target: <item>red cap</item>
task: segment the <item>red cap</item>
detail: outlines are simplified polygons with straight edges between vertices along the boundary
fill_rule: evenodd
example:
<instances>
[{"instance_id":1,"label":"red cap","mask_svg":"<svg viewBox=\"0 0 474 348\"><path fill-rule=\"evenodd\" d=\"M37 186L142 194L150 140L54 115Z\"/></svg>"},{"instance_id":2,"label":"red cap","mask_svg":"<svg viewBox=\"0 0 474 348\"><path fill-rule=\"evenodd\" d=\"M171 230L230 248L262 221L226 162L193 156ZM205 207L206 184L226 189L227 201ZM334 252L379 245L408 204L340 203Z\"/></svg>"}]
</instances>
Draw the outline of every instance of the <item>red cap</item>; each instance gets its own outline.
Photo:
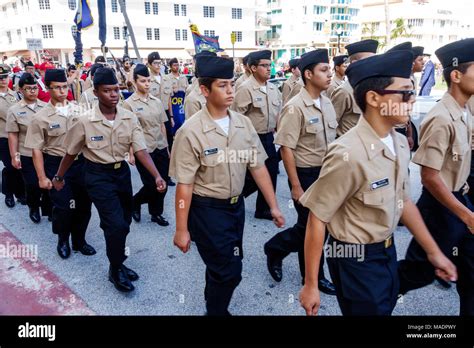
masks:
<instances>
[{"instance_id":1,"label":"red cap","mask_svg":"<svg viewBox=\"0 0 474 348\"><path fill-rule=\"evenodd\" d=\"M34 63L34 67L37 71L38 70L40 69L40 65L36 63L35 65Z\"/></svg>"},{"instance_id":2,"label":"red cap","mask_svg":"<svg viewBox=\"0 0 474 348\"><path fill-rule=\"evenodd\" d=\"M14 72L12 73L17 73L21 71L21 68L17 66L15 66L16 67L13 67L12 71Z\"/></svg>"},{"instance_id":3,"label":"red cap","mask_svg":"<svg viewBox=\"0 0 474 348\"><path fill-rule=\"evenodd\" d=\"M42 63L39 67L40 70L45 71L49 69L53 69L54 67L54 66L47 62L43 62L45 63Z\"/></svg>"}]
</instances>

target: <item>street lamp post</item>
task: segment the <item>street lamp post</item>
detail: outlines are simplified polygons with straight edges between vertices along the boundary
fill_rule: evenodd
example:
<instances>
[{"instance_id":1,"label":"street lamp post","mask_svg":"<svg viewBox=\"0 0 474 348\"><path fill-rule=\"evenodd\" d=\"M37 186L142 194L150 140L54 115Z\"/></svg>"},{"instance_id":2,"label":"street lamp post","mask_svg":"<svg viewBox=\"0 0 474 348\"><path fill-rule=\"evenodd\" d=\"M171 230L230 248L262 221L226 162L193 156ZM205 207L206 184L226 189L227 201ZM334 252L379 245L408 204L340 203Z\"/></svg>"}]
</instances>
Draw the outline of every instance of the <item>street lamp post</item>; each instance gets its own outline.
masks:
<instances>
[{"instance_id":1,"label":"street lamp post","mask_svg":"<svg viewBox=\"0 0 474 348\"><path fill-rule=\"evenodd\" d=\"M337 49L339 54L341 52L340 47L340 39L343 33L342 31L343 30L337 29L336 33L337 37Z\"/></svg>"}]
</instances>

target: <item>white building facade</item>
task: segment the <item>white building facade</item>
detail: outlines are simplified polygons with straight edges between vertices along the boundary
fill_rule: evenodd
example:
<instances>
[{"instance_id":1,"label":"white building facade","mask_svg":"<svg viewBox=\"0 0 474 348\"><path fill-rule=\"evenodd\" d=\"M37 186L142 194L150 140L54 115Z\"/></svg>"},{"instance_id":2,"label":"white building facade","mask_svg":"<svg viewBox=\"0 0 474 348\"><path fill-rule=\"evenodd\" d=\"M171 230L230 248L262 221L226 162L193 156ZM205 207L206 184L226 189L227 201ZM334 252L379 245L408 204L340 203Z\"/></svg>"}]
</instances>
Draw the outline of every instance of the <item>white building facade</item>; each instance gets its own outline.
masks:
<instances>
[{"instance_id":1,"label":"white building facade","mask_svg":"<svg viewBox=\"0 0 474 348\"><path fill-rule=\"evenodd\" d=\"M141 58L145 58L150 52L158 50L163 58L172 58L189 59L194 52L194 43L189 27L190 23L196 24L201 34L220 37L220 46L232 57L231 31L236 33L235 56L241 58L256 47L256 19L255 0L241 0L237 3L215 0L183 0L169 1L147 0L126 0L127 12L133 28ZM26 38L42 38L43 49L57 62L64 64L73 62L74 42L72 34L74 24L73 20L76 12L77 0L0 0L0 32L7 34L0 36L0 55L5 56L29 56L36 61L36 53L27 49ZM107 46L116 57L122 57L128 32L118 0L106 0L107 34ZM84 48L84 61L89 61L101 54L98 27L97 0L90 0L94 23L92 27L82 31L82 41ZM129 54L132 58L136 56L130 39L128 40Z\"/></svg>"}]
</instances>

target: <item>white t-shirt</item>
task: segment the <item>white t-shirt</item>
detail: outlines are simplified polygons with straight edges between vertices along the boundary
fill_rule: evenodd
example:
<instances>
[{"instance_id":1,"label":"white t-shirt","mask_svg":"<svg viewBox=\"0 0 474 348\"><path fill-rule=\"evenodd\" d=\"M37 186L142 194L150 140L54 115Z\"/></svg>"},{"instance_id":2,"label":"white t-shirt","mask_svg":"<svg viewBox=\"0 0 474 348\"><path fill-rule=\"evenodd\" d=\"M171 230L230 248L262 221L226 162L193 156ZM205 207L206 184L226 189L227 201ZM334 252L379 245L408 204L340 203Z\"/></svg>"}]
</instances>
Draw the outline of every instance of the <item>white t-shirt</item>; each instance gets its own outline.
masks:
<instances>
[{"instance_id":1,"label":"white t-shirt","mask_svg":"<svg viewBox=\"0 0 474 348\"><path fill-rule=\"evenodd\" d=\"M156 81L156 82L161 83L161 75L158 75L154 76L154 77Z\"/></svg>"},{"instance_id":2,"label":"white t-shirt","mask_svg":"<svg viewBox=\"0 0 474 348\"><path fill-rule=\"evenodd\" d=\"M390 133L388 136L384 138L380 138L382 142L386 145L394 156L396 156L396 152L395 150L393 138L392 137Z\"/></svg>"},{"instance_id":3,"label":"white t-shirt","mask_svg":"<svg viewBox=\"0 0 474 348\"><path fill-rule=\"evenodd\" d=\"M313 100L316 106L320 109L321 109L321 102L320 98L316 99Z\"/></svg>"},{"instance_id":4,"label":"white t-shirt","mask_svg":"<svg viewBox=\"0 0 474 348\"><path fill-rule=\"evenodd\" d=\"M112 127L114 125L114 121L116 120L107 120L107 121Z\"/></svg>"},{"instance_id":5,"label":"white t-shirt","mask_svg":"<svg viewBox=\"0 0 474 348\"><path fill-rule=\"evenodd\" d=\"M57 112L63 116L68 116L68 113L69 105L65 105L67 106L57 106L55 107Z\"/></svg>"},{"instance_id":6,"label":"white t-shirt","mask_svg":"<svg viewBox=\"0 0 474 348\"><path fill-rule=\"evenodd\" d=\"M467 123L468 119L467 121L468 113L466 109L464 109L463 112L463 117L465 122Z\"/></svg>"},{"instance_id":7,"label":"white t-shirt","mask_svg":"<svg viewBox=\"0 0 474 348\"><path fill-rule=\"evenodd\" d=\"M225 135L228 135L230 124L230 120L229 116L226 116L220 119L216 120L213 121L227 134Z\"/></svg>"},{"instance_id":8,"label":"white t-shirt","mask_svg":"<svg viewBox=\"0 0 474 348\"><path fill-rule=\"evenodd\" d=\"M31 109L32 111L36 111L35 110L37 103L32 103L34 104L27 104L27 107Z\"/></svg>"}]
</instances>

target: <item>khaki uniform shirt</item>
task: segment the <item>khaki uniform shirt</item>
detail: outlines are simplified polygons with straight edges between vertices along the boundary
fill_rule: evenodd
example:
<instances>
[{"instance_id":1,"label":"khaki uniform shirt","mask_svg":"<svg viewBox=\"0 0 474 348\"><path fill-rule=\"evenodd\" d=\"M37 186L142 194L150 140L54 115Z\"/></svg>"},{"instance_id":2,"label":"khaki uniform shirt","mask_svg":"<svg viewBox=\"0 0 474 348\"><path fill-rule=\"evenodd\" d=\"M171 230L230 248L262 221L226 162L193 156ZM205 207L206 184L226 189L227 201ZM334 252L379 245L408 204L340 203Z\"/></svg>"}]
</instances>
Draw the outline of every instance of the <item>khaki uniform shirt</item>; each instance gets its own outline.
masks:
<instances>
[{"instance_id":1,"label":"khaki uniform shirt","mask_svg":"<svg viewBox=\"0 0 474 348\"><path fill-rule=\"evenodd\" d=\"M336 88L343 84L344 80L345 79L339 79L335 74L330 85L326 91L326 95L330 97Z\"/></svg>"},{"instance_id":2,"label":"khaki uniform shirt","mask_svg":"<svg viewBox=\"0 0 474 348\"><path fill-rule=\"evenodd\" d=\"M232 109L237 112L249 117L257 133L262 134L273 132L275 130L281 108L281 94L273 83L267 82L266 86L261 86L252 75L247 81L245 81L236 93Z\"/></svg>"},{"instance_id":3,"label":"khaki uniform shirt","mask_svg":"<svg viewBox=\"0 0 474 348\"><path fill-rule=\"evenodd\" d=\"M142 129L136 116L131 112L120 107L117 107L117 113L113 125L107 120L100 110L98 106L83 115L67 134L64 144L68 154L74 155L82 151L85 158L95 163L104 164L110 164L123 161L128 158L131 146L134 152L148 149L147 148Z\"/></svg>"},{"instance_id":4,"label":"khaki uniform shirt","mask_svg":"<svg viewBox=\"0 0 474 348\"><path fill-rule=\"evenodd\" d=\"M67 116L60 114L52 104L48 103L32 120L28 127L25 142L25 148L37 149L49 155L62 157L67 153L63 143L66 135L69 130L78 120L81 113L81 109L77 104L69 103L69 106Z\"/></svg>"},{"instance_id":5,"label":"khaki uniform shirt","mask_svg":"<svg viewBox=\"0 0 474 348\"><path fill-rule=\"evenodd\" d=\"M10 108L7 115L6 130L9 133L18 133L18 137L19 151L22 156L32 157L32 149L24 147L27 130L33 118L35 118L39 112L43 110L47 103L37 100L34 108L30 107L22 100Z\"/></svg>"},{"instance_id":6,"label":"khaki uniform shirt","mask_svg":"<svg viewBox=\"0 0 474 348\"><path fill-rule=\"evenodd\" d=\"M244 82L249 79L252 74L250 73L244 72L235 82L234 88L236 92Z\"/></svg>"},{"instance_id":7,"label":"khaki uniform shirt","mask_svg":"<svg viewBox=\"0 0 474 348\"><path fill-rule=\"evenodd\" d=\"M175 93L179 91L181 91L185 92L187 89L189 85L187 78L185 75L180 74L179 77L176 77L171 73L167 75L167 78L171 81L173 93Z\"/></svg>"},{"instance_id":8,"label":"khaki uniform shirt","mask_svg":"<svg viewBox=\"0 0 474 348\"><path fill-rule=\"evenodd\" d=\"M206 104L206 98L202 95L200 90L195 91L194 89L185 99L184 103L185 119L187 120L195 114L202 109L203 109Z\"/></svg>"},{"instance_id":9,"label":"khaki uniform shirt","mask_svg":"<svg viewBox=\"0 0 474 348\"><path fill-rule=\"evenodd\" d=\"M472 133L472 116L468 111L467 120L464 117L462 109L450 94L446 93L443 97L424 118L421 124L420 139L419 147L413 158L413 162L423 166L438 170L443 181L449 189L453 192L461 190L465 184L470 172Z\"/></svg>"},{"instance_id":10,"label":"khaki uniform shirt","mask_svg":"<svg viewBox=\"0 0 474 348\"><path fill-rule=\"evenodd\" d=\"M197 92L199 89L199 82L198 78L194 77L193 77L191 81L191 84L187 87L185 95L185 99L192 91L196 90Z\"/></svg>"},{"instance_id":11,"label":"khaki uniform shirt","mask_svg":"<svg viewBox=\"0 0 474 348\"><path fill-rule=\"evenodd\" d=\"M79 104L88 108L89 109L91 109L98 105L98 98L95 96L94 91L94 87L91 87L83 92L81 97L80 100Z\"/></svg>"},{"instance_id":12,"label":"khaki uniform shirt","mask_svg":"<svg viewBox=\"0 0 474 348\"><path fill-rule=\"evenodd\" d=\"M335 112L330 100L326 97L322 96L320 98L321 108L318 107L305 88L303 88L296 98L291 99L285 106L282 112L278 129L275 140L275 144L285 146L293 150L296 167L302 168L317 167L322 165L323 159L327 152L329 144L335 140L337 124Z\"/></svg>"},{"instance_id":13,"label":"khaki uniform shirt","mask_svg":"<svg viewBox=\"0 0 474 348\"><path fill-rule=\"evenodd\" d=\"M338 123L337 135L340 136L342 135L355 126L358 122L362 114L361 110L356 103L353 94L353 89L349 82L345 81L341 86L335 89L331 96L331 100L335 109Z\"/></svg>"},{"instance_id":14,"label":"khaki uniform shirt","mask_svg":"<svg viewBox=\"0 0 474 348\"><path fill-rule=\"evenodd\" d=\"M292 88L286 100L286 102L287 102L293 98L297 95L298 95L302 88L304 88L304 83L301 77L300 77L295 84L293 84Z\"/></svg>"},{"instance_id":15,"label":"khaki uniform shirt","mask_svg":"<svg viewBox=\"0 0 474 348\"><path fill-rule=\"evenodd\" d=\"M161 101L163 105L165 110L169 110L169 105L173 88L172 81L166 76L160 75L156 75L161 78L160 83L155 76L151 75L150 95L156 97Z\"/></svg>"},{"instance_id":16,"label":"khaki uniform shirt","mask_svg":"<svg viewBox=\"0 0 474 348\"><path fill-rule=\"evenodd\" d=\"M168 119L160 100L150 95L148 100L143 100L135 93L124 102L124 108L134 113L137 117L143 130L148 152L151 153L157 149L161 150L169 146L168 145L166 135L167 134L163 134L164 124Z\"/></svg>"},{"instance_id":17,"label":"khaki uniform shirt","mask_svg":"<svg viewBox=\"0 0 474 348\"><path fill-rule=\"evenodd\" d=\"M83 87L83 91L85 91L90 88L93 87L93 82L89 75L84 82Z\"/></svg>"},{"instance_id":18,"label":"khaki uniform shirt","mask_svg":"<svg viewBox=\"0 0 474 348\"><path fill-rule=\"evenodd\" d=\"M170 176L174 177L180 184L194 184L193 193L205 197L211 197L221 199L226 199L240 195L244 186L247 168L259 168L263 166L267 156L258 136L249 119L229 109L230 124L228 136L210 116L207 106L190 119L178 130L172 150L170 168Z\"/></svg>"},{"instance_id":19,"label":"khaki uniform shirt","mask_svg":"<svg viewBox=\"0 0 474 348\"><path fill-rule=\"evenodd\" d=\"M297 77L293 75L283 83L282 90L282 95L283 105L286 105L290 98L289 98L292 91L299 84L299 87L301 87L301 85L299 81L302 77ZM300 89L302 88L298 88L298 94ZM295 93L293 96L296 95Z\"/></svg>"},{"instance_id":20,"label":"khaki uniform shirt","mask_svg":"<svg viewBox=\"0 0 474 348\"><path fill-rule=\"evenodd\" d=\"M14 105L18 102L18 98L16 93L13 91L9 89L5 96L0 96L0 138L8 138L7 132L6 129L7 113L10 107Z\"/></svg>"},{"instance_id":21,"label":"khaki uniform shirt","mask_svg":"<svg viewBox=\"0 0 474 348\"><path fill-rule=\"evenodd\" d=\"M409 200L409 182L408 169L410 153L406 137L392 130L390 134L393 138L396 157L381 140L363 116L357 125L343 137L339 138L330 145L328 153L324 160L319 179L307 190L300 200L301 204L310 209L315 216L322 221L328 223L329 233L336 239L343 242L361 244L369 244L381 242L390 237L396 228L403 211L403 202Z\"/></svg>"},{"instance_id":22,"label":"khaki uniform shirt","mask_svg":"<svg viewBox=\"0 0 474 348\"><path fill-rule=\"evenodd\" d=\"M473 96L468 100L467 107L472 115L474 116L474 96ZM474 131L471 132L472 136L472 139L471 148L474 148ZM473 126L474 128L474 123Z\"/></svg>"}]
</instances>

